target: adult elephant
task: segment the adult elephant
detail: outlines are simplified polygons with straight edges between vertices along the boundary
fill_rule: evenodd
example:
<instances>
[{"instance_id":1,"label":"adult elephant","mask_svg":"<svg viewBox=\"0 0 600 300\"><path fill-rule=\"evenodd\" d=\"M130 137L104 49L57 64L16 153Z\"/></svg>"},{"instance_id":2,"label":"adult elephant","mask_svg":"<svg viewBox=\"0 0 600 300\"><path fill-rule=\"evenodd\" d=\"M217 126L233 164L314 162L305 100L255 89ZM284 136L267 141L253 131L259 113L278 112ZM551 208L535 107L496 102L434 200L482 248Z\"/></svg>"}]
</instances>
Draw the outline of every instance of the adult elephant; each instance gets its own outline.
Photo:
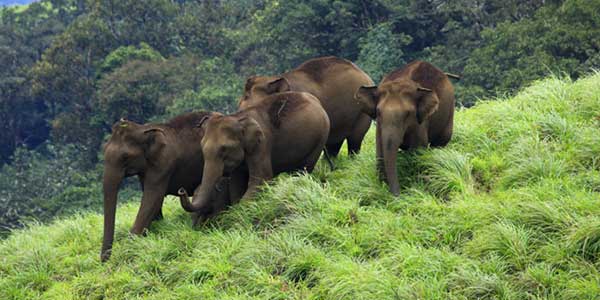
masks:
<instances>
[{"instance_id":1,"label":"adult elephant","mask_svg":"<svg viewBox=\"0 0 600 300\"><path fill-rule=\"evenodd\" d=\"M251 197L259 185L282 172L301 170L312 171L326 142L329 131L329 120L318 100L313 95L306 93L286 92L272 95L264 99L258 104L228 116L214 115L203 123L202 128L205 133L201 143L202 150L205 160L202 182L194 191L193 200L190 204L185 188L181 190L180 197L182 207L189 212L197 211L210 204L210 194L217 182L225 175L230 175L232 182L246 181L247 189L242 199Z\"/></svg>"},{"instance_id":2,"label":"adult elephant","mask_svg":"<svg viewBox=\"0 0 600 300\"><path fill-rule=\"evenodd\" d=\"M354 93L360 86L369 86L374 84L370 77L350 61L332 56L316 58L309 60L292 70L277 76L257 76L248 78L245 87L244 93L239 102L239 108L243 109L256 104L266 97L273 94L290 91L305 92L312 94L320 101L330 120L330 131L326 146L326 153L336 157L345 139L347 142L349 154L359 153L362 141L371 124L369 116L361 112L361 108L354 99Z\"/></svg>"},{"instance_id":3,"label":"adult elephant","mask_svg":"<svg viewBox=\"0 0 600 300\"><path fill-rule=\"evenodd\" d=\"M104 204L104 234L100 260L105 261L110 257L114 235L116 207L119 187L124 178L137 175L143 190L143 195L136 219L130 232L134 234L142 234L144 230L148 228L153 220L162 218L162 209L163 200L166 195L176 195L180 187L194 189L201 183L204 162L200 145L203 135L202 131L196 126L202 121L210 117L213 113L203 112L196 112L179 116L164 124L140 124L122 119L114 124L112 128L112 135L104 147L104 169L103 182ZM222 192L212 191L211 196L216 200L212 202L215 207L208 207L193 216L193 221L197 222L221 209L228 204L229 190L226 182L217 188Z\"/></svg>"},{"instance_id":4,"label":"adult elephant","mask_svg":"<svg viewBox=\"0 0 600 300\"><path fill-rule=\"evenodd\" d=\"M381 178L386 180L391 192L397 196L399 192L399 186L397 177L396 160L398 147L405 150L429 146L444 146L450 141L453 130L453 120L455 99L453 86L448 79L448 75L429 63L421 61L415 61L387 75L381 82L379 86L363 86L356 91L356 98L363 106L363 111L375 119L377 124L376 137L377 166Z\"/></svg>"}]
</instances>

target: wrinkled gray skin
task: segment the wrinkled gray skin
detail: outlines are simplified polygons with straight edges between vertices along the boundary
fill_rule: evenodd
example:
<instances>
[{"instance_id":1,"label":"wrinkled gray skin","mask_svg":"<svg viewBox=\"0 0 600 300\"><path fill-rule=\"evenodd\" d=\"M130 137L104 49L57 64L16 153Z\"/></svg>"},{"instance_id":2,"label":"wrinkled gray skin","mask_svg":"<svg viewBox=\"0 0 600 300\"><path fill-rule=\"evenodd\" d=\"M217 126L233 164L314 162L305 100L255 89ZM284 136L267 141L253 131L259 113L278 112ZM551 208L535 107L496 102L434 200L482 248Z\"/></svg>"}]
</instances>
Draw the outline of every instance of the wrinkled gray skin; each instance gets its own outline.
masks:
<instances>
[{"instance_id":1,"label":"wrinkled gray skin","mask_svg":"<svg viewBox=\"0 0 600 300\"><path fill-rule=\"evenodd\" d=\"M112 130L112 135L104 147L104 167L103 182L104 204L104 234L101 255L102 262L108 260L111 254L114 235L116 209L119 186L125 177L137 176L142 186L143 194L139 210L130 232L137 235L142 234L150 226L151 222L162 218L162 206L165 195L178 195L178 190L182 187L189 190L194 190L201 182L204 163L200 142L203 136L202 132L196 125L203 119L210 117L212 113L202 112L197 112L179 116L164 124L139 124L126 120L122 120L114 124ZM197 212L192 216L193 223L198 223L213 215L227 206L230 202L228 191L228 182L221 182L216 186L220 191L213 190L210 197L214 199L212 206Z\"/></svg>"},{"instance_id":2,"label":"wrinkled gray skin","mask_svg":"<svg viewBox=\"0 0 600 300\"><path fill-rule=\"evenodd\" d=\"M399 192L399 186L396 165L397 149L408 150L430 145L436 147L444 146L451 140L453 129L453 120L455 99L453 86L448 79L449 75L444 73L429 63L419 61L415 61L402 68L391 73L384 78L379 86L363 86L357 90L355 97L363 107L363 111L376 120L376 140L377 166L380 178L386 181L392 193L397 196ZM452 74L453 79L459 77Z\"/></svg>"}]
</instances>

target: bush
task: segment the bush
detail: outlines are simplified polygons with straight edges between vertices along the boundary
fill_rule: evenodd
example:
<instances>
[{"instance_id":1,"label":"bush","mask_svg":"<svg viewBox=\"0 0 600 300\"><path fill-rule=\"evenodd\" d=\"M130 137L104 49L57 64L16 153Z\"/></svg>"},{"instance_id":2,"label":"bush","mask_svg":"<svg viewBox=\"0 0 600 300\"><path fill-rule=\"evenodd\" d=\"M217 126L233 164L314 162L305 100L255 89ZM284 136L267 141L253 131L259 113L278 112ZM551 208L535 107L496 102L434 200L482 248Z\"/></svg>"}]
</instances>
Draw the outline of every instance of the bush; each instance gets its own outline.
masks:
<instances>
[{"instance_id":1,"label":"bush","mask_svg":"<svg viewBox=\"0 0 600 300\"><path fill-rule=\"evenodd\" d=\"M193 72L197 80L196 85L194 89L189 89L180 94L173 101L166 109L166 115L172 117L185 112L201 110L216 111L224 113L231 113L237 110L237 102L243 91L243 85L244 79L237 75L234 69L234 64L223 59L216 58L204 60L195 67Z\"/></svg>"},{"instance_id":2,"label":"bush","mask_svg":"<svg viewBox=\"0 0 600 300\"><path fill-rule=\"evenodd\" d=\"M23 226L27 222L36 221L47 222L61 216L67 215L80 210L101 210L102 204L101 176L102 172L100 165L89 169L89 164L78 154L82 151L71 145L63 146L46 144L36 151L32 150L20 149L15 152L13 164L4 166L0 173L0 235L6 235L9 230ZM129 183L123 198L130 198L134 194Z\"/></svg>"}]
</instances>

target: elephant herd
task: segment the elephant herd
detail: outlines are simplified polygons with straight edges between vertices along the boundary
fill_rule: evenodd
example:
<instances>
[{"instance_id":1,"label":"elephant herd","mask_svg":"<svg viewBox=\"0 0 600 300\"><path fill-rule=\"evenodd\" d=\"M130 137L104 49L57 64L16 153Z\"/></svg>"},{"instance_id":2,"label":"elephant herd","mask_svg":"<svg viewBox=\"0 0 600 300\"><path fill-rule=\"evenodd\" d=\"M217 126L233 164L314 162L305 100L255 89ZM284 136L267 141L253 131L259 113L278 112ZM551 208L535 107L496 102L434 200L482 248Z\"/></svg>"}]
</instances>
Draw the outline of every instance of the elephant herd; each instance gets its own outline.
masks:
<instances>
[{"instance_id":1,"label":"elephant herd","mask_svg":"<svg viewBox=\"0 0 600 300\"><path fill-rule=\"evenodd\" d=\"M151 222L162 218L162 206L165 195L179 196L182 207L191 214L193 226L224 210L228 206L252 197L259 186L280 173L298 171L312 172L323 151L332 168L331 158L338 154L345 140L350 155L360 152L362 141L374 118L376 122L376 151L378 176L386 182L394 195L400 194L395 160L399 149L407 150L419 147L446 145L451 140L455 99L453 87L448 78L457 76L445 73L427 62L416 61L390 73L376 86L367 74L350 61L334 57L323 57L309 60L289 72L275 76L256 76L248 78L236 112L230 116L214 112L193 112L178 116L166 123L158 124L140 124L122 119L113 125L111 137L104 146L104 234L100 260L105 261L110 257L114 235L116 207L119 186L125 177L137 175L143 191L141 204L130 233L139 235L149 228ZM191 202L187 192L193 192Z\"/></svg>"}]
</instances>

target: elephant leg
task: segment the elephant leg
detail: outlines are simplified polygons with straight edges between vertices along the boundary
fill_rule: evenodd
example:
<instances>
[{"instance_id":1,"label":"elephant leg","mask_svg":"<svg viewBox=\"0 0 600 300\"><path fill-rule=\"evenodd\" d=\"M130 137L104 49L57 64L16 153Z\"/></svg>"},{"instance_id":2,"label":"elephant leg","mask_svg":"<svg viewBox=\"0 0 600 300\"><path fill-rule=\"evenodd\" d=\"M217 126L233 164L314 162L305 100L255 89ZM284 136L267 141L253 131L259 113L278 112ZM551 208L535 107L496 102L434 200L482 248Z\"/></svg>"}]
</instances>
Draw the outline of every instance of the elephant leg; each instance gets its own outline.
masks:
<instances>
[{"instance_id":1,"label":"elephant leg","mask_svg":"<svg viewBox=\"0 0 600 300\"><path fill-rule=\"evenodd\" d=\"M162 210L162 204L158 211L154 217L154 219L152 220L157 221L162 220L164 218Z\"/></svg>"},{"instance_id":2,"label":"elephant leg","mask_svg":"<svg viewBox=\"0 0 600 300\"><path fill-rule=\"evenodd\" d=\"M340 142L335 144L329 144L325 146L325 149L330 157L337 157L343 143L343 141Z\"/></svg>"},{"instance_id":3,"label":"elephant leg","mask_svg":"<svg viewBox=\"0 0 600 300\"><path fill-rule=\"evenodd\" d=\"M267 181L273 179L273 169L271 163L271 156L270 149L263 148L262 151L255 151L255 155L251 155L246 158L246 162L248 167L248 175L249 177L247 190L242 197L241 201L243 201L252 198L255 194L260 186ZM319 146L319 154L321 149Z\"/></svg>"},{"instance_id":4,"label":"elephant leg","mask_svg":"<svg viewBox=\"0 0 600 300\"><path fill-rule=\"evenodd\" d=\"M306 170L306 172L311 173L313 170L321 155L322 149L319 147L313 150L305 159L303 165L304 170Z\"/></svg>"},{"instance_id":5,"label":"elephant leg","mask_svg":"<svg viewBox=\"0 0 600 300\"><path fill-rule=\"evenodd\" d=\"M350 156L353 156L359 153L360 152L362 140L359 140L359 141L349 138L348 137L347 142L348 152Z\"/></svg>"},{"instance_id":6,"label":"elephant leg","mask_svg":"<svg viewBox=\"0 0 600 300\"><path fill-rule=\"evenodd\" d=\"M133 226L130 232L133 234L143 234L145 229L149 228L150 225L153 220L160 211L162 206L167 187L166 180L160 181L154 184L149 184L146 182L141 204Z\"/></svg>"},{"instance_id":7,"label":"elephant leg","mask_svg":"<svg viewBox=\"0 0 600 300\"><path fill-rule=\"evenodd\" d=\"M383 181L387 182L385 171L384 160L382 143L381 130L381 125L380 127L377 123L376 130L376 166L379 179Z\"/></svg>"},{"instance_id":8,"label":"elephant leg","mask_svg":"<svg viewBox=\"0 0 600 300\"><path fill-rule=\"evenodd\" d=\"M359 153L361 148L362 140L363 142L364 137L369 129L371 124L371 118L365 114L361 114L354 126L351 135L347 137L348 154L352 156Z\"/></svg>"},{"instance_id":9,"label":"elephant leg","mask_svg":"<svg viewBox=\"0 0 600 300\"><path fill-rule=\"evenodd\" d=\"M331 158L326 149L324 149L323 152L324 156L330 167L330 169L332 172L335 168L335 166Z\"/></svg>"},{"instance_id":10,"label":"elephant leg","mask_svg":"<svg viewBox=\"0 0 600 300\"><path fill-rule=\"evenodd\" d=\"M453 133L453 129L452 126L447 126L442 132L442 133L435 138L432 138L431 142L431 146L434 147L443 147L447 145L451 139Z\"/></svg>"},{"instance_id":11,"label":"elephant leg","mask_svg":"<svg viewBox=\"0 0 600 300\"><path fill-rule=\"evenodd\" d=\"M246 191L248 186L248 181L249 179L247 171L241 168L239 168L232 173L229 184L229 204L234 204L238 203Z\"/></svg>"}]
</instances>

